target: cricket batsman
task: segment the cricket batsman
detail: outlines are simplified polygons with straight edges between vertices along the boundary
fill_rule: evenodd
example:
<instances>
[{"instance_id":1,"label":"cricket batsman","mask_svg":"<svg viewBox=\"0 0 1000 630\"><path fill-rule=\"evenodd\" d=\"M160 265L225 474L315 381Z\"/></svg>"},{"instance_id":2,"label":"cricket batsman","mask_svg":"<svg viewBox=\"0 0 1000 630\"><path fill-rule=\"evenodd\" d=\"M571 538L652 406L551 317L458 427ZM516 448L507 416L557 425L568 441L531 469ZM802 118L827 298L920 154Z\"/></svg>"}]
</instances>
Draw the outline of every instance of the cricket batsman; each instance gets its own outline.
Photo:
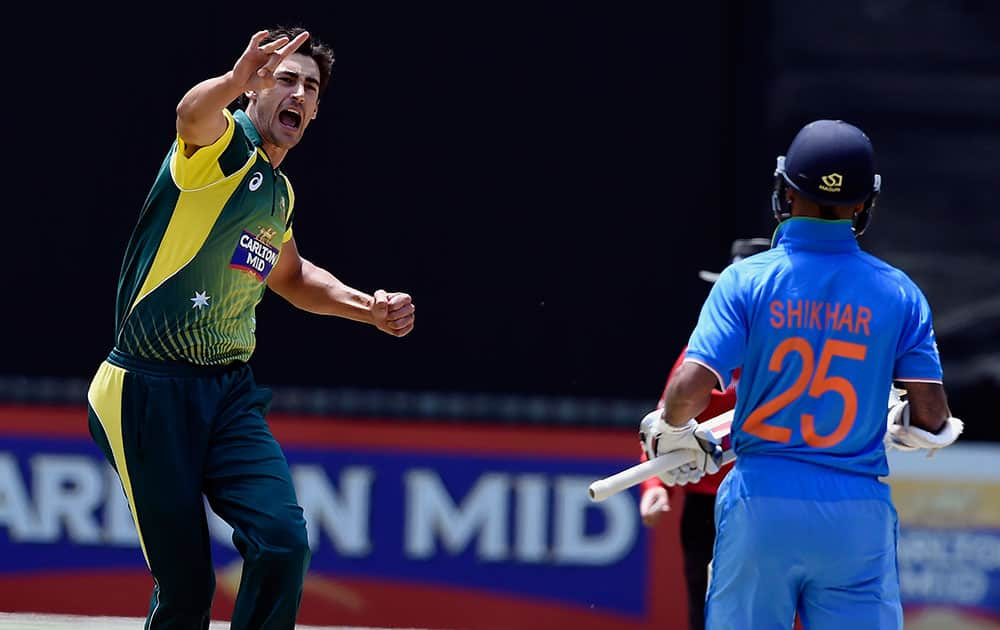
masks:
<instances>
[{"instance_id":1,"label":"cricket batsman","mask_svg":"<svg viewBox=\"0 0 1000 630\"><path fill-rule=\"evenodd\" d=\"M719 467L694 439L695 418L707 406L714 386L725 391L737 369L741 370L731 434L737 462L719 487L715 508L716 538L706 608L707 629L788 630L796 613L809 630L903 628L897 560L898 523L888 486L879 479L889 474L885 448L937 450L952 444L963 430L962 420L952 417L946 398L929 305L921 290L904 272L861 250L857 240L869 223L881 185L872 144L862 129L841 120L817 120L802 127L776 166L772 204L777 226L771 249L731 265L722 272L703 305L682 364L668 384L662 411L654 411L657 430L646 432L646 450L654 456L689 448L696 461L661 476L666 485L694 483ZM905 399L885 407L894 380L905 390Z\"/></svg>"}]
</instances>

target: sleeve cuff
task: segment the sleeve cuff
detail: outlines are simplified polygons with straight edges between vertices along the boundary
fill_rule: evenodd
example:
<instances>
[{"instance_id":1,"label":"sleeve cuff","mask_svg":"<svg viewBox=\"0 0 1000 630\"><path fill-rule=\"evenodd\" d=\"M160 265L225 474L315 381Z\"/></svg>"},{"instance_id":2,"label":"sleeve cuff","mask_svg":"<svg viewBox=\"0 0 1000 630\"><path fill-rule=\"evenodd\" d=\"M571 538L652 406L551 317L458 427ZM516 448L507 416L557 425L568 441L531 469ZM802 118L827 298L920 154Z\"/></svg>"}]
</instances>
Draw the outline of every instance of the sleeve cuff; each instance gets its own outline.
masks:
<instances>
[{"instance_id":1,"label":"sleeve cuff","mask_svg":"<svg viewBox=\"0 0 1000 630\"><path fill-rule=\"evenodd\" d=\"M722 376L721 372L706 361L703 358L690 356L685 356L683 363L694 363L708 370L714 374L720 386L720 391L724 391L728 388L728 383Z\"/></svg>"}]
</instances>

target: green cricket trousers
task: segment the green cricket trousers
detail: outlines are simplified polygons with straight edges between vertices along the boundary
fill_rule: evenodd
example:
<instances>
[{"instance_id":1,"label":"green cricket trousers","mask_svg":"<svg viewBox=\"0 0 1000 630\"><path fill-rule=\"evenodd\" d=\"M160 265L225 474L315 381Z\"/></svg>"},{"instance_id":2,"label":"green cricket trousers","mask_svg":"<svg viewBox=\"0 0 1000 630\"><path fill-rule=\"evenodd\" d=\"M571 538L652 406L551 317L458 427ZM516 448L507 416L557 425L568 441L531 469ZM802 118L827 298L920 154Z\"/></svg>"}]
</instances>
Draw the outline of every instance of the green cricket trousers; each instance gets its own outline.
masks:
<instances>
[{"instance_id":1,"label":"green cricket trousers","mask_svg":"<svg viewBox=\"0 0 1000 630\"><path fill-rule=\"evenodd\" d=\"M146 630L196 630L208 628L215 581L203 495L215 513L233 527L233 541L244 562L231 625L234 630L294 629L310 554L302 509L298 504L285 457L265 421L271 393L257 386L250 368L245 362L217 368L150 361L112 351L93 379L88 393L90 433L117 471L129 503L145 558L155 584L145 626Z\"/></svg>"}]
</instances>

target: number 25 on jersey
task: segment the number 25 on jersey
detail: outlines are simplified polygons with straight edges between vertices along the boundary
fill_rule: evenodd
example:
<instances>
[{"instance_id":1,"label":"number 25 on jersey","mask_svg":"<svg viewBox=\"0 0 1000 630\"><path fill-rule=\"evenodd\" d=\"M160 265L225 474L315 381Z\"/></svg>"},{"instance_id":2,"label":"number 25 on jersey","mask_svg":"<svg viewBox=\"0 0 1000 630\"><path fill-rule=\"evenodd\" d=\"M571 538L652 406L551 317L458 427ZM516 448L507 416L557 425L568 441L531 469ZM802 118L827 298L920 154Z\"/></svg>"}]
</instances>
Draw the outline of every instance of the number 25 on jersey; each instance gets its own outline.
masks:
<instances>
[{"instance_id":1,"label":"number 25 on jersey","mask_svg":"<svg viewBox=\"0 0 1000 630\"><path fill-rule=\"evenodd\" d=\"M790 337L777 346L767 367L771 372L780 372L785 358L789 353L795 352L802 358L802 368L793 385L756 409L748 416L743 426L743 430L762 439L787 444L793 435L791 429L766 423L767 419L775 415L808 390L808 397L817 398L828 392L835 392L843 398L843 410L839 423L831 433L825 435L817 434L814 415L805 413L801 414L801 431L806 444L818 448L827 448L837 445L849 434L857 415L857 392L848 380L842 377L827 375L834 356L863 362L868 347L861 344L829 339L823 344L817 368L814 349L804 337Z\"/></svg>"}]
</instances>

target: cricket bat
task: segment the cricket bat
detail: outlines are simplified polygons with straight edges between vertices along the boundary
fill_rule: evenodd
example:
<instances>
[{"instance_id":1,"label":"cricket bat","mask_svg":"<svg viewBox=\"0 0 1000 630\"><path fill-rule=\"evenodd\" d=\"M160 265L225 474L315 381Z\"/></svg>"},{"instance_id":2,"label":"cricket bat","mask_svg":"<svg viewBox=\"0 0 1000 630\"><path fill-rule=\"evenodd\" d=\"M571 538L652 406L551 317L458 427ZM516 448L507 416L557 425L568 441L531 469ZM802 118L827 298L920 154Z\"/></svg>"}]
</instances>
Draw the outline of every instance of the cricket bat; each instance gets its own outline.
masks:
<instances>
[{"instance_id":1,"label":"cricket bat","mask_svg":"<svg viewBox=\"0 0 1000 630\"><path fill-rule=\"evenodd\" d=\"M680 450L659 456L626 469L620 472L593 482L588 489L591 501L599 502L639 484L648 479L693 461L689 450ZM735 453L732 448L730 431L735 411L731 410L700 423L695 432L695 437L703 449L715 458L720 467L735 460Z\"/></svg>"}]
</instances>

